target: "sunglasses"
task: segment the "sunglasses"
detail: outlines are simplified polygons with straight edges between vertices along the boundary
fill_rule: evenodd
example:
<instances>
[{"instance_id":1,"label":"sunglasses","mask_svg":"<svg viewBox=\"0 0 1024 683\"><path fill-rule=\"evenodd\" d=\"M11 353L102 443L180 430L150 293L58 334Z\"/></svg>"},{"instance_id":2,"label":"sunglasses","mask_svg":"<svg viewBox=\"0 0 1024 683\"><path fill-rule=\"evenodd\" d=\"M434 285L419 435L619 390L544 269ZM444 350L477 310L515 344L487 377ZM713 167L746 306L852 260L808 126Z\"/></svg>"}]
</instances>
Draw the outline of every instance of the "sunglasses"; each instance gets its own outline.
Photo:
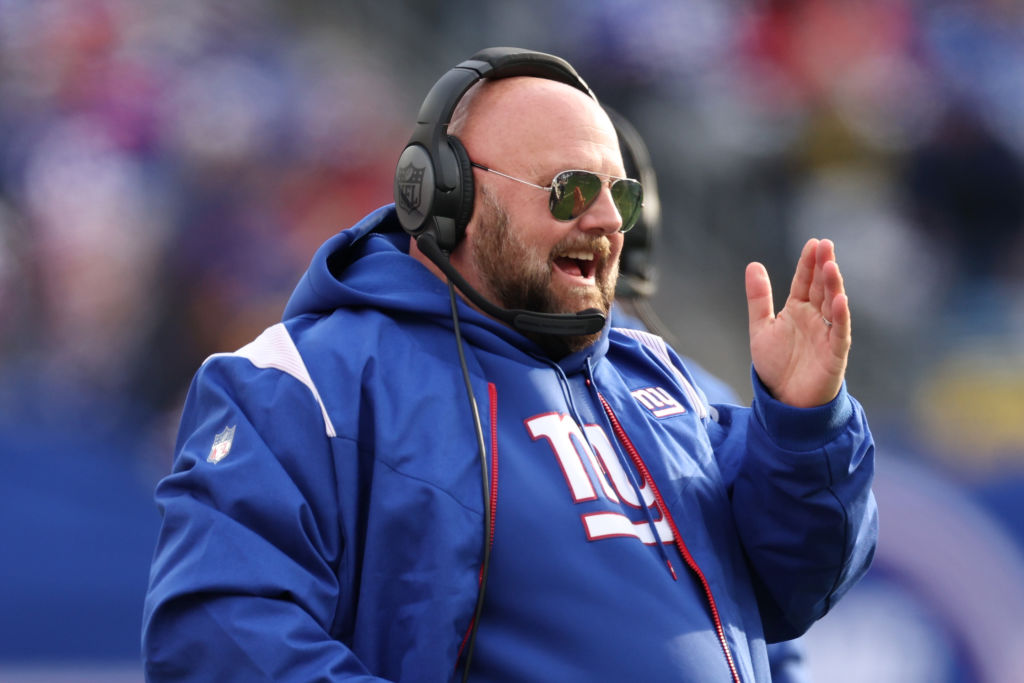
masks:
<instances>
[{"instance_id":1,"label":"sunglasses","mask_svg":"<svg viewBox=\"0 0 1024 683\"><path fill-rule=\"evenodd\" d=\"M558 173L547 187L505 174L475 162L471 162L472 166L544 191L550 191L549 210L556 219L566 221L577 218L592 206L605 184L609 185L613 201L622 221L621 232L626 232L636 224L641 212L643 192L640 182L634 179L624 178L582 170L568 170Z\"/></svg>"}]
</instances>

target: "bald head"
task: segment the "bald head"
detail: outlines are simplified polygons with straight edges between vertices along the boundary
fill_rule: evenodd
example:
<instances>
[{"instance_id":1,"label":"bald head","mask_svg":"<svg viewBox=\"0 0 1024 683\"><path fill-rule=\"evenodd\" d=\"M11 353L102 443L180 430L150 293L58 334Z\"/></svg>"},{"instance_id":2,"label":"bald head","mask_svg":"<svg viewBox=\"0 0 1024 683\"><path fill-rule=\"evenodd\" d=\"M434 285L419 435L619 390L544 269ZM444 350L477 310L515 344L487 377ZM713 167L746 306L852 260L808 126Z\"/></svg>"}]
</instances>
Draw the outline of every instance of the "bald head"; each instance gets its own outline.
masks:
<instances>
[{"instance_id":1,"label":"bald head","mask_svg":"<svg viewBox=\"0 0 1024 683\"><path fill-rule=\"evenodd\" d=\"M622 169L615 129L607 115L595 100L575 87L552 80L530 76L478 81L462 98L453 115L447 131L461 139L473 161L503 168L540 173L549 167L552 172L569 168L585 168L621 175ZM612 157L615 169L596 168L593 161L598 156ZM573 155L589 157L586 167L572 161Z\"/></svg>"}]
</instances>

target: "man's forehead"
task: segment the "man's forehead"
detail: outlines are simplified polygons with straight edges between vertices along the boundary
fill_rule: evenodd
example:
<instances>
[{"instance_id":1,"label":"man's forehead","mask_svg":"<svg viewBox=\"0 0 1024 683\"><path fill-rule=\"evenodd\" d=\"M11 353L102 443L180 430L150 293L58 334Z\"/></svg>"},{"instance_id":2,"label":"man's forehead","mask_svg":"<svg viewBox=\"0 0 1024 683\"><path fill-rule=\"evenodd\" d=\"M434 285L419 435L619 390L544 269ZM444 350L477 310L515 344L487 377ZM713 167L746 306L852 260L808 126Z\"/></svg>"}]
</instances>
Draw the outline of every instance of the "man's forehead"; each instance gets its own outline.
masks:
<instances>
[{"instance_id":1,"label":"man's forehead","mask_svg":"<svg viewBox=\"0 0 1024 683\"><path fill-rule=\"evenodd\" d=\"M533 77L510 77L501 79L483 80L473 85L461 99L453 115L451 128L461 128L462 119L519 118L535 115L541 117L557 116L574 111L581 112L593 107L600 112L600 107L591 97L570 85L548 79Z\"/></svg>"},{"instance_id":2,"label":"man's forehead","mask_svg":"<svg viewBox=\"0 0 1024 683\"><path fill-rule=\"evenodd\" d=\"M506 106L519 104L525 108L529 103L538 102L562 105L564 107L600 107L589 95L570 85L549 79L534 77L511 77L482 82L481 92L485 100L492 100L496 103Z\"/></svg>"}]
</instances>

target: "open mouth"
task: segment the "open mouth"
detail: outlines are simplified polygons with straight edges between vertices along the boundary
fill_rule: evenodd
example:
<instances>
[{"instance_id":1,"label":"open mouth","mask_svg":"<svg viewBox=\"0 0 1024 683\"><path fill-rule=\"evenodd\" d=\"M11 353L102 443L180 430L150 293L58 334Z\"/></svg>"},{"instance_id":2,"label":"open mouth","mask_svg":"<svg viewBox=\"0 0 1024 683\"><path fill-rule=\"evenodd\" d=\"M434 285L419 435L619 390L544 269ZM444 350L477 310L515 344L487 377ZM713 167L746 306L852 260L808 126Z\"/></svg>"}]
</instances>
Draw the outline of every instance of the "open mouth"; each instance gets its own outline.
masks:
<instances>
[{"instance_id":1,"label":"open mouth","mask_svg":"<svg viewBox=\"0 0 1024 683\"><path fill-rule=\"evenodd\" d=\"M593 252L585 250L573 250L555 257L554 263L559 269L568 274L588 279L592 278L596 270L595 256Z\"/></svg>"}]
</instances>

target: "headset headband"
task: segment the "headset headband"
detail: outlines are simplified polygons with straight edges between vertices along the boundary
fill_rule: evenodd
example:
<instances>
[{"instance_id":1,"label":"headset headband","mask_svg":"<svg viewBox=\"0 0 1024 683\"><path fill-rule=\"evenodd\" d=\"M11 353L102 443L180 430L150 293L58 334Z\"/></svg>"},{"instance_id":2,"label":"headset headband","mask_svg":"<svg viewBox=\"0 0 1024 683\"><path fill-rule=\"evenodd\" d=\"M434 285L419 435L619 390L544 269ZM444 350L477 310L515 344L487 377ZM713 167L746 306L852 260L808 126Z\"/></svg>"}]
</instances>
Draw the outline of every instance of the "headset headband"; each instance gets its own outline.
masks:
<instances>
[{"instance_id":1,"label":"headset headband","mask_svg":"<svg viewBox=\"0 0 1024 683\"><path fill-rule=\"evenodd\" d=\"M525 76L544 78L561 82L577 88L596 100L594 93L565 60L550 54L505 47L496 47L483 50L449 70L432 87L421 106L417 118L417 123L408 144L422 144L435 159L440 156L440 143L456 107L469 88L481 80ZM440 187L447 190L455 188L455 179L441 178Z\"/></svg>"}]
</instances>

